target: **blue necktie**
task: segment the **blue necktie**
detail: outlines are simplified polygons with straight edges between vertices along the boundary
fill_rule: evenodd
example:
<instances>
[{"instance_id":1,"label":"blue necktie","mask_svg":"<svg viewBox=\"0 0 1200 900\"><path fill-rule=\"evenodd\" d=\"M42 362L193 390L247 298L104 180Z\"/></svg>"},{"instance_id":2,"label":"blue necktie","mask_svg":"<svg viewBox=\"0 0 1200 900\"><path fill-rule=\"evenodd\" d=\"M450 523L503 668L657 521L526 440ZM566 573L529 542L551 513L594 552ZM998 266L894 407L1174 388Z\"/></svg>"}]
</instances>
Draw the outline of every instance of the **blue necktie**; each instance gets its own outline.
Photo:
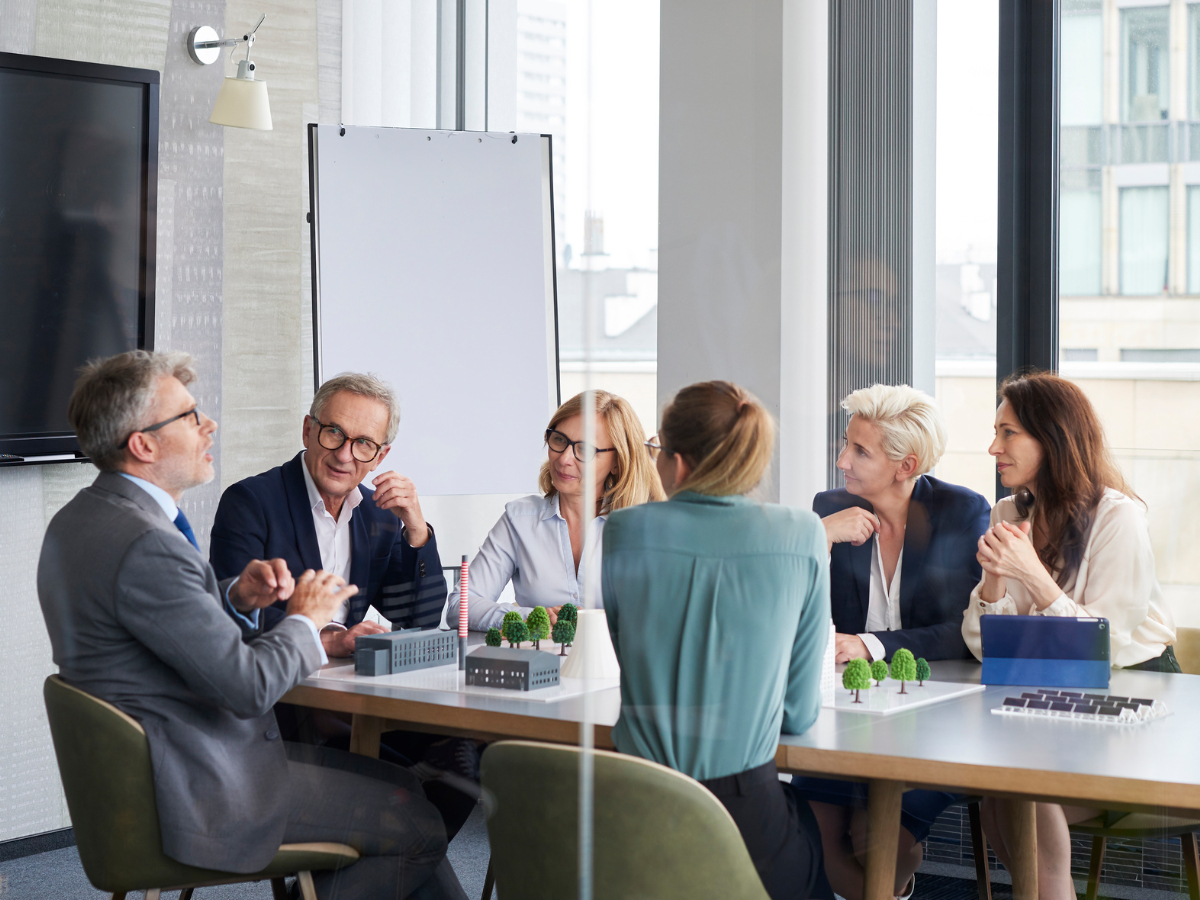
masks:
<instances>
[{"instance_id":1,"label":"blue necktie","mask_svg":"<svg viewBox=\"0 0 1200 900\"><path fill-rule=\"evenodd\" d=\"M198 551L200 550L199 546L192 528L182 509L179 509L176 517L174 520L174 524L179 530Z\"/></svg>"}]
</instances>

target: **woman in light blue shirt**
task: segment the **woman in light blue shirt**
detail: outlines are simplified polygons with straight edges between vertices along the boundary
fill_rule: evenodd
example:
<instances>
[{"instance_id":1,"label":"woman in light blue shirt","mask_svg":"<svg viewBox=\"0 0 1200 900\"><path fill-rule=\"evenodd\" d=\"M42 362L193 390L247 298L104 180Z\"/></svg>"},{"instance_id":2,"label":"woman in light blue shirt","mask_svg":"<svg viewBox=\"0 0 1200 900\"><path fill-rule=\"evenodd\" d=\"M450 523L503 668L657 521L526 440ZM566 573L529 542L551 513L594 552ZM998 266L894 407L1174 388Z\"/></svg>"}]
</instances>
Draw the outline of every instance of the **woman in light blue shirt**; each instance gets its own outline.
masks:
<instances>
[{"instance_id":1,"label":"woman in light blue shirt","mask_svg":"<svg viewBox=\"0 0 1200 900\"><path fill-rule=\"evenodd\" d=\"M582 393L570 399L555 412L546 430L547 460L542 467L538 484L542 492L510 502L471 563L469 578L469 628L480 632L500 625L506 612L515 609L524 617L535 606L548 607L552 624L562 604L582 605L584 571L580 568L586 548L592 566L599 565L603 527L609 511L666 498L644 443L644 430L628 401L604 391L594 391L596 409L595 446L583 441ZM590 540L586 540L583 478L585 461L594 458L597 502ZM458 592L452 591L446 620L453 628L458 621ZM515 603L496 602L510 579L514 587Z\"/></svg>"}]
</instances>

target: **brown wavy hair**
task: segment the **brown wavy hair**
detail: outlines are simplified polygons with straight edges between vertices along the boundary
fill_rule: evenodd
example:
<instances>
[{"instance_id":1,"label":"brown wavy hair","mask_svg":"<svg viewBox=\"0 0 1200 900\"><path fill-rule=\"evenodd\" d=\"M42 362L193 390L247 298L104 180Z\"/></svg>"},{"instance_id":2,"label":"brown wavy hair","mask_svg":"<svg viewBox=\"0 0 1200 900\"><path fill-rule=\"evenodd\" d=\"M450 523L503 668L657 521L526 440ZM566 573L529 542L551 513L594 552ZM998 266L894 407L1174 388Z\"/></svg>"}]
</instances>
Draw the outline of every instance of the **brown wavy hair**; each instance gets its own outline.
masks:
<instances>
[{"instance_id":1,"label":"brown wavy hair","mask_svg":"<svg viewBox=\"0 0 1200 900\"><path fill-rule=\"evenodd\" d=\"M664 411L659 435L664 453L679 453L692 469L676 492L685 490L712 496L729 496L749 493L759 485L770 463L774 448L775 424L771 415L750 392L733 383L722 381L710 381L687 386L678 392Z\"/></svg>"},{"instance_id":2,"label":"brown wavy hair","mask_svg":"<svg viewBox=\"0 0 1200 900\"><path fill-rule=\"evenodd\" d=\"M602 492L597 499L597 514L605 514L617 509L665 499L661 483L645 445L645 432L631 405L623 398L602 390L594 390L596 413L605 424L617 457L617 473L609 475L604 482ZM564 421L582 414L584 393L580 393L563 403L548 422L547 429L555 429ZM558 493L552 482L549 460L542 465L539 475L539 486L545 497L552 498Z\"/></svg>"},{"instance_id":3,"label":"brown wavy hair","mask_svg":"<svg viewBox=\"0 0 1200 900\"><path fill-rule=\"evenodd\" d=\"M1061 586L1078 570L1096 510L1105 489L1111 488L1140 501L1127 484L1109 450L1100 420L1086 395L1076 384L1050 372L1035 372L1007 377L999 389L999 398L1008 402L1022 427L1040 444L1043 457L1031 492L1025 488L1012 495L1019 515L1029 521L1034 514L1045 541L1038 556Z\"/></svg>"}]
</instances>

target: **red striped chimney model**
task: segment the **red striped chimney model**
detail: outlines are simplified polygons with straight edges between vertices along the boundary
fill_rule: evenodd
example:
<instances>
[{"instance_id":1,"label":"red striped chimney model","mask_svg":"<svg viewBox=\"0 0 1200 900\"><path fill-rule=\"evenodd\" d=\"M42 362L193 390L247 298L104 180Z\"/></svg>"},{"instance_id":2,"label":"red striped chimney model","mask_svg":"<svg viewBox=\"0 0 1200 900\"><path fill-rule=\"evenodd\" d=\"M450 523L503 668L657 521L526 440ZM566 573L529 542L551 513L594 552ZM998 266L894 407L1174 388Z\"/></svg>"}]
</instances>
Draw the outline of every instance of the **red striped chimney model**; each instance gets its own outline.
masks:
<instances>
[{"instance_id":1,"label":"red striped chimney model","mask_svg":"<svg viewBox=\"0 0 1200 900\"><path fill-rule=\"evenodd\" d=\"M468 623L468 561L467 556L463 554L461 564L459 618L458 627L459 649L459 670L465 670L465 659L467 651Z\"/></svg>"}]
</instances>

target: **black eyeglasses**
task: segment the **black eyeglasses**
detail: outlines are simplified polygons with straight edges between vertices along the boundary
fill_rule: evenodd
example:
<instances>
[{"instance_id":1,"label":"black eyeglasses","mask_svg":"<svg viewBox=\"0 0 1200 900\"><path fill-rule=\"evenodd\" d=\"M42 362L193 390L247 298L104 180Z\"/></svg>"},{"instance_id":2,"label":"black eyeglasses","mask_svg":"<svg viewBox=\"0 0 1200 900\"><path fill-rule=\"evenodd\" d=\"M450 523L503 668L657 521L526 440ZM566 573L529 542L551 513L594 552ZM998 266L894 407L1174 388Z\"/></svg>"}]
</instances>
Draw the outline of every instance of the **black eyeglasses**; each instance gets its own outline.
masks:
<instances>
[{"instance_id":1,"label":"black eyeglasses","mask_svg":"<svg viewBox=\"0 0 1200 900\"><path fill-rule=\"evenodd\" d=\"M351 444L352 457L359 462L366 463L373 462L382 450L382 445L367 438L361 437L351 439L336 425L322 423L311 416L313 422L319 427L318 442L324 449L334 451L338 450L349 440Z\"/></svg>"},{"instance_id":2,"label":"black eyeglasses","mask_svg":"<svg viewBox=\"0 0 1200 900\"><path fill-rule=\"evenodd\" d=\"M546 443L551 450L560 454L564 452L570 447L576 459L581 462L593 461L598 453L613 452L616 448L597 448L592 444L582 441L572 441L565 435L553 429L547 429L544 438Z\"/></svg>"},{"instance_id":3,"label":"black eyeglasses","mask_svg":"<svg viewBox=\"0 0 1200 900\"><path fill-rule=\"evenodd\" d=\"M140 433L148 433L156 431L176 421L186 418L190 416L194 417L195 422L197 429L201 425L198 407L195 406L181 413L147 427L135 430L126 438L125 445L127 445L133 434Z\"/></svg>"}]
</instances>

